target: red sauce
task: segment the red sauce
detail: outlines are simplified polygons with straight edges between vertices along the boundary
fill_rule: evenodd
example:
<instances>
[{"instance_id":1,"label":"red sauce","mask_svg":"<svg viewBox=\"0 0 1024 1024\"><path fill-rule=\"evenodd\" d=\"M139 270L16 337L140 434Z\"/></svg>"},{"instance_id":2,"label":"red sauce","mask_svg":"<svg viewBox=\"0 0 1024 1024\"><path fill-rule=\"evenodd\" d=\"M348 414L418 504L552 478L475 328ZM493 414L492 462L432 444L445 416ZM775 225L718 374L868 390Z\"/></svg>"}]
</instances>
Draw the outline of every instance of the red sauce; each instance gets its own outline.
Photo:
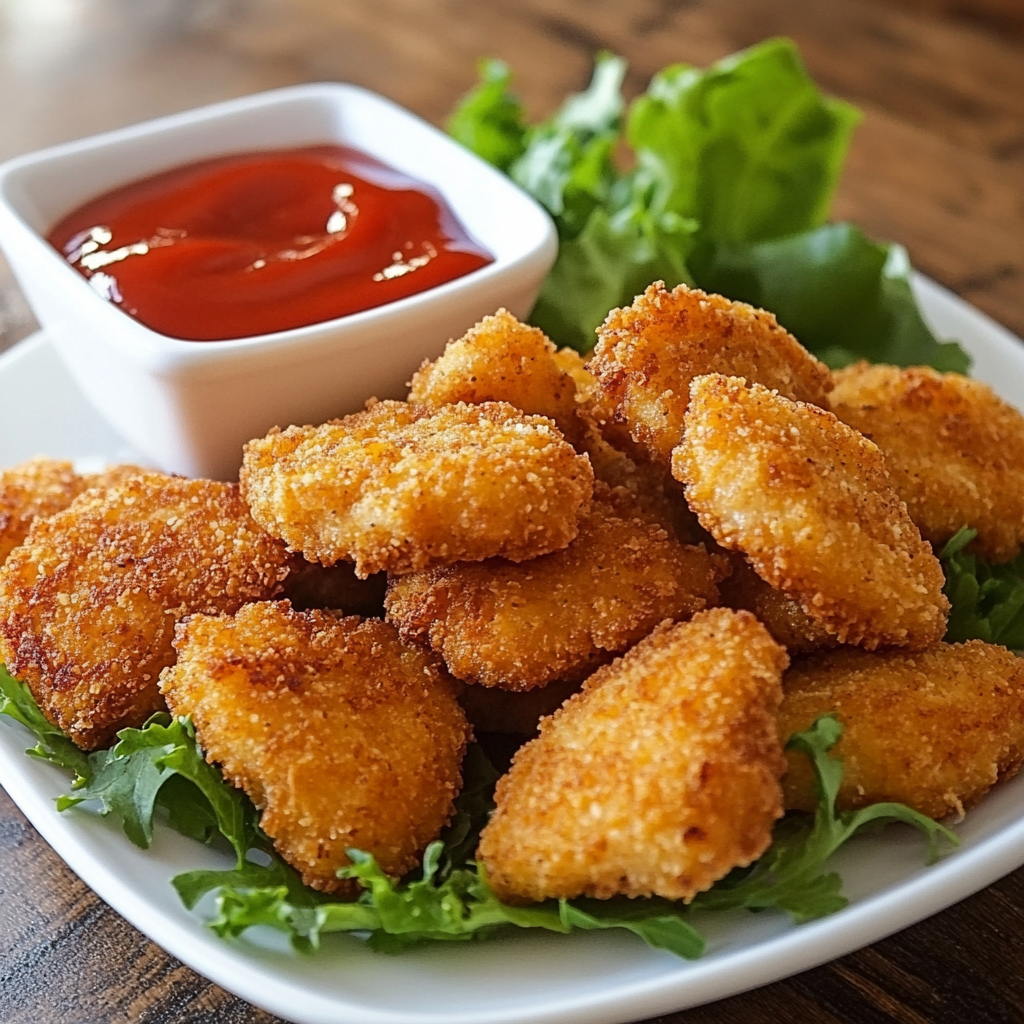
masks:
<instances>
[{"instance_id":1,"label":"red sauce","mask_svg":"<svg viewBox=\"0 0 1024 1024\"><path fill-rule=\"evenodd\" d=\"M109 300L150 328L173 337L197 341L239 338L300 327L376 307L456 279L494 261L492 255L473 241L435 190L349 147L323 145L298 149L240 154L187 165L121 187L83 205L53 227L47 239Z\"/></svg>"}]
</instances>

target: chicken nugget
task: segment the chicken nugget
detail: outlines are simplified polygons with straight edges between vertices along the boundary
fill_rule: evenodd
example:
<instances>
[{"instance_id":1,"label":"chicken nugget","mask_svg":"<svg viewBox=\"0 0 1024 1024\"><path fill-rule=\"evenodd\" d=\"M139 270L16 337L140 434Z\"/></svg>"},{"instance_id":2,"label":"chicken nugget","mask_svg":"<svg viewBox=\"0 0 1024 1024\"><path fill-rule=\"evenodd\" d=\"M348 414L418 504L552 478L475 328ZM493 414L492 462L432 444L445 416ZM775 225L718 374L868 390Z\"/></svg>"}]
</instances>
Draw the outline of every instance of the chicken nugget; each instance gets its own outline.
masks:
<instances>
[{"instance_id":1,"label":"chicken nugget","mask_svg":"<svg viewBox=\"0 0 1024 1024\"><path fill-rule=\"evenodd\" d=\"M598 670L553 716L541 722L540 735L518 751L510 771L498 782L495 812L482 835L477 855L499 897L514 902L559 897L659 896L688 901L733 869L755 861L771 843L772 824L782 813L781 779L785 763L775 724L787 656L750 613L715 609L699 613L688 623L661 626L619 660Z\"/></svg>"},{"instance_id":2,"label":"chicken nugget","mask_svg":"<svg viewBox=\"0 0 1024 1024\"><path fill-rule=\"evenodd\" d=\"M387 616L407 639L424 641L441 654L454 677L474 684L525 691L561 679L580 680L603 662L639 641L664 619L680 620L717 602L716 575L724 570L702 547L683 545L663 528L645 519L628 491L598 484L589 514L581 522L579 535L568 548L518 565L499 559L455 565L390 580L386 602Z\"/></svg>"},{"instance_id":3,"label":"chicken nugget","mask_svg":"<svg viewBox=\"0 0 1024 1024\"><path fill-rule=\"evenodd\" d=\"M584 428L577 414L576 385L572 375L562 370L558 363L556 347L540 329L523 324L503 308L493 315L487 316L458 340L449 342L443 354L433 362L425 362L411 380L409 402L435 411L443 406L462 402L473 405L496 401L505 402L526 413L545 416L552 420L572 444L577 442Z\"/></svg>"},{"instance_id":4,"label":"chicken nugget","mask_svg":"<svg viewBox=\"0 0 1024 1024\"><path fill-rule=\"evenodd\" d=\"M997 397L987 385L955 373L942 374L928 367L902 368L861 362L834 374L833 410L839 418L871 438L883 451L892 483L925 539L940 546L966 525L979 531L970 549L993 563L1014 559L1024 542L1024 416Z\"/></svg>"},{"instance_id":5,"label":"chicken nugget","mask_svg":"<svg viewBox=\"0 0 1024 1024\"><path fill-rule=\"evenodd\" d=\"M122 728L142 725L151 714L164 706L157 687L158 673L175 659L171 644L175 620L190 612L232 612L248 601L268 598L277 594L295 559L252 520L234 485L145 473L112 488L86 491L66 509L34 524L24 544L13 552L0 570L0 655L13 675L27 683L43 712L84 750L103 746Z\"/></svg>"},{"instance_id":6,"label":"chicken nugget","mask_svg":"<svg viewBox=\"0 0 1024 1024\"><path fill-rule=\"evenodd\" d=\"M174 715L190 715L208 761L219 763L227 780L244 790L262 812L261 824L283 858L299 871L305 884L327 892L356 892L355 882L337 879L337 870L350 863L345 849L355 847L373 855L386 873L400 877L418 864L420 854L448 822L461 784L461 766L469 729L455 697L453 684L429 653L402 643L394 629L381 621L339 618L320 611L296 612L284 601L248 604L233 616L190 616L176 629L177 664L163 672L159 684Z\"/></svg>"},{"instance_id":7,"label":"chicken nugget","mask_svg":"<svg viewBox=\"0 0 1024 1024\"><path fill-rule=\"evenodd\" d=\"M974 640L959 644L939 643L921 652L893 651L873 653L847 648L796 660L783 679L784 698L778 718L781 737L808 728L818 716L833 712L845 728L833 754L843 759L844 772L837 803L839 809L854 809L876 802L899 801L936 820L974 805L997 781L1015 775L1024 759L1024 662L1004 648ZM783 784L787 809L814 811L817 801L808 758L797 752L788 752L789 768Z\"/></svg>"},{"instance_id":8,"label":"chicken nugget","mask_svg":"<svg viewBox=\"0 0 1024 1024\"><path fill-rule=\"evenodd\" d=\"M672 450L679 442L689 398L689 385L694 376L716 372L748 378L791 398L825 406L831 383L828 369L806 350L765 311L681 285L668 292L662 281L653 283L630 307L612 310L598 332L598 342L587 368L596 376L601 391L595 410L611 440L634 441L649 459L668 468Z\"/></svg>"},{"instance_id":9,"label":"chicken nugget","mask_svg":"<svg viewBox=\"0 0 1024 1024\"><path fill-rule=\"evenodd\" d=\"M791 655L831 648L838 644L838 640L819 623L805 613L797 602L761 579L743 556L734 553L730 555L731 573L719 583L720 599L723 606L735 609L745 609L755 614L776 641L786 648Z\"/></svg>"},{"instance_id":10,"label":"chicken nugget","mask_svg":"<svg viewBox=\"0 0 1024 1024\"><path fill-rule=\"evenodd\" d=\"M888 481L883 454L873 443L823 409L788 399L757 384L747 387L745 380L714 374L694 378L683 440L673 455L673 474L686 485L687 500L702 524L726 549L743 551L760 577L796 600L804 612L843 642L873 649L881 645L923 648L943 637L949 605L943 593L943 570Z\"/></svg>"},{"instance_id":11,"label":"chicken nugget","mask_svg":"<svg viewBox=\"0 0 1024 1024\"><path fill-rule=\"evenodd\" d=\"M341 560L353 561L360 578L376 572L406 573L461 561L476 561L497 555L517 562L566 547L577 534L579 518L589 507L594 475L587 458L576 453L549 419L525 415L505 402L448 405L431 414L402 402L387 401L372 404L365 411L316 427L291 427L246 444L241 475L242 491L257 522L310 560L331 564Z\"/></svg>"},{"instance_id":12,"label":"chicken nugget","mask_svg":"<svg viewBox=\"0 0 1024 1024\"><path fill-rule=\"evenodd\" d=\"M75 471L71 462L38 457L0 471L0 565L4 562L11 551L23 542L34 520L52 515L67 507L85 488L84 481Z\"/></svg>"}]
</instances>

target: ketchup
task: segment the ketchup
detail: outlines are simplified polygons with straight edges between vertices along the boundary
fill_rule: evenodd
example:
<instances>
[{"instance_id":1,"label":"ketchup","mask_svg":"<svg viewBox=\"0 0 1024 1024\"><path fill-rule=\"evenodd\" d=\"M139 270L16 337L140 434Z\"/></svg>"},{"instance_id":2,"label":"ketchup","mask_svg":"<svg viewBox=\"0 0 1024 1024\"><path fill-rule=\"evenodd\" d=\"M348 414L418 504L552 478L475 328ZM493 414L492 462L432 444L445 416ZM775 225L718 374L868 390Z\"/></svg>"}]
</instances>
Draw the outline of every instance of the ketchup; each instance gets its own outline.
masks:
<instances>
[{"instance_id":1,"label":"ketchup","mask_svg":"<svg viewBox=\"0 0 1024 1024\"><path fill-rule=\"evenodd\" d=\"M239 154L186 165L131 183L88 202L58 222L47 238L106 298L151 329L177 338L198 341L233 339L296 328L376 307L456 279L492 262L493 256L473 241L434 189L350 147L326 145L293 149Z\"/></svg>"}]
</instances>

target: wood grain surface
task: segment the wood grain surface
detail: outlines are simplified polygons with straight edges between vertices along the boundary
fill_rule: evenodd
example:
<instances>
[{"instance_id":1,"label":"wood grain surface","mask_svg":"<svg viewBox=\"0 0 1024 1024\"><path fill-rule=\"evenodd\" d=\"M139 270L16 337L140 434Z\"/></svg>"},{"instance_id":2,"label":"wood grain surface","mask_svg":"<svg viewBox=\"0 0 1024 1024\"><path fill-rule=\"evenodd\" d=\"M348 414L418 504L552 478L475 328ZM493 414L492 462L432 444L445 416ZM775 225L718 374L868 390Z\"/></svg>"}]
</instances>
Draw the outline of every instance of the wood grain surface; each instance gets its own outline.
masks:
<instances>
[{"instance_id":1,"label":"wood grain surface","mask_svg":"<svg viewBox=\"0 0 1024 1024\"><path fill-rule=\"evenodd\" d=\"M201 103L299 81L341 78L380 91L437 123L473 81L476 57L496 54L514 65L519 92L532 115L546 114L569 91L585 85L594 51L609 48L629 58L628 90L636 94L659 67L680 59L703 64L769 35L788 34L799 42L812 73L826 89L859 105L866 116L857 133L834 213L908 247L914 264L1016 332L1024 335L1024 25L1020 0L905 0L897 5L855 0L514 0L45 0L0 0L0 157ZM276 1019L223 992L154 946L100 901L67 869L0 790L0 1024L269 1024ZM940 915L839 961L746 995L657 1020L663 1024L1010 1024L1024 1019L1024 869ZM0 349L29 332L32 319L6 269L0 264Z\"/></svg>"}]
</instances>

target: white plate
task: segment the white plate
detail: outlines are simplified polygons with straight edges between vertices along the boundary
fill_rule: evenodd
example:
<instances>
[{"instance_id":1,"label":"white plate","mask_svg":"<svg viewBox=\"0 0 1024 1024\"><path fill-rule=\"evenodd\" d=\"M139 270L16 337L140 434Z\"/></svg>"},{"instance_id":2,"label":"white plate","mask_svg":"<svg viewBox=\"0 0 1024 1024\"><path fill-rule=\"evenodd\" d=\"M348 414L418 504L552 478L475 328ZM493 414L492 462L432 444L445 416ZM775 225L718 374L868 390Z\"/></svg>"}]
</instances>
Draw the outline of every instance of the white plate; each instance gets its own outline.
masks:
<instances>
[{"instance_id":1,"label":"white plate","mask_svg":"<svg viewBox=\"0 0 1024 1024\"><path fill-rule=\"evenodd\" d=\"M300 957L274 932L231 943L219 940L203 926L201 913L186 912L167 880L178 871L228 865L224 857L164 828L148 853L131 846L114 820L101 819L81 809L57 814L52 800L67 788L67 778L55 767L23 756L29 734L5 717L0 728L0 782L43 836L91 888L150 938L214 982L259 1006L299 1024L614 1024L674 1011L753 988L850 952L938 911L980 889L1024 863L1024 776L996 790L958 827L963 846L930 869L923 865L923 846L915 834L898 826L853 841L836 859L852 906L830 918L795 928L781 914L706 915L699 923L709 939L705 958L690 963L648 948L632 935L609 932L564 936L524 933L483 944L444 944L395 956L373 954L351 936L328 936L319 955ZM4 394L6 428L0 440L0 466L40 453L73 458L131 456L76 391L46 338L38 334L0 358L0 394ZM915 281L928 320L940 335L959 339L975 359L974 373L1019 407L1024 408L1024 346L1007 331L930 281Z\"/></svg>"}]
</instances>

